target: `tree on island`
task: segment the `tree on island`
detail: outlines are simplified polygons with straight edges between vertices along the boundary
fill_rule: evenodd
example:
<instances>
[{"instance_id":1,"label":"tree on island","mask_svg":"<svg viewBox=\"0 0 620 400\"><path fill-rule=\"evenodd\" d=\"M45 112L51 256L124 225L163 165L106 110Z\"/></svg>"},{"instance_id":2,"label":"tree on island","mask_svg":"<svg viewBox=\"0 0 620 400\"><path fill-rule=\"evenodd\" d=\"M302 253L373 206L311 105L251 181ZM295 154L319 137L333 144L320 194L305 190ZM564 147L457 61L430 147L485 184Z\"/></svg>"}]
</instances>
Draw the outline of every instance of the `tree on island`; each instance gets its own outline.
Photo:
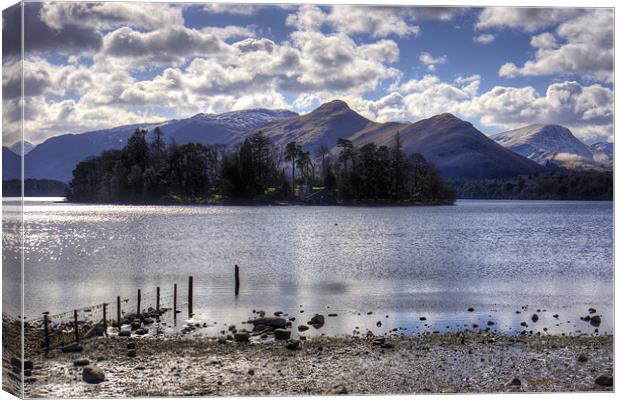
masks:
<instances>
[{"instance_id":1,"label":"tree on island","mask_svg":"<svg viewBox=\"0 0 620 400\"><path fill-rule=\"evenodd\" d=\"M331 197L343 202L430 203L450 203L454 201L454 193L446 186L433 166L417 153L407 156L403 153L398 134L394 148L368 143L358 148L348 139L337 139L338 155L332 155L326 146L319 146L315 158L294 141L279 149L265 136L259 132L247 138L238 147L211 146L194 143L178 145L171 139L167 145L162 131L157 128L150 134L144 129L136 129L123 149L106 151L97 157L91 157L79 163L74 170L68 197L73 202L116 202L139 203L164 202L190 202L207 203L223 199L247 201L286 200L294 191L296 179L300 179L306 187L303 197L318 189L330 193ZM291 165L290 181L282 167L286 161ZM320 161L321 173L317 178L316 165Z\"/></svg>"}]
</instances>

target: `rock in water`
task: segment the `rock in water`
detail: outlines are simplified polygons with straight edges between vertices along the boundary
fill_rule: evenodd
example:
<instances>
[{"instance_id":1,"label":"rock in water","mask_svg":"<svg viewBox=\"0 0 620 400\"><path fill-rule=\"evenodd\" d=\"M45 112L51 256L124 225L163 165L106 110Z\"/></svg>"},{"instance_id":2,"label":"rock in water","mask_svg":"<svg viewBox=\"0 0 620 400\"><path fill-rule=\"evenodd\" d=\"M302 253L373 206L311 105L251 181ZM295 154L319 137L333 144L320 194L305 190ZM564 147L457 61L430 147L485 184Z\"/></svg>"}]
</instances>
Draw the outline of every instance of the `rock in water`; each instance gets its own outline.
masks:
<instances>
[{"instance_id":1,"label":"rock in water","mask_svg":"<svg viewBox=\"0 0 620 400\"><path fill-rule=\"evenodd\" d=\"M278 340L286 340L290 339L291 333L290 331L283 329L277 329L274 331L275 339Z\"/></svg>"},{"instance_id":2,"label":"rock in water","mask_svg":"<svg viewBox=\"0 0 620 400\"><path fill-rule=\"evenodd\" d=\"M310 328L308 326L304 325L299 325L298 328L299 331L302 332L306 331Z\"/></svg>"},{"instance_id":3,"label":"rock in water","mask_svg":"<svg viewBox=\"0 0 620 400\"><path fill-rule=\"evenodd\" d=\"M601 323L601 318L599 315L595 315L591 317L590 322L591 325L597 327L599 327Z\"/></svg>"},{"instance_id":4,"label":"rock in water","mask_svg":"<svg viewBox=\"0 0 620 400\"><path fill-rule=\"evenodd\" d=\"M592 308L589 308L588 310L590 314L592 314L596 313L596 309Z\"/></svg>"},{"instance_id":5,"label":"rock in water","mask_svg":"<svg viewBox=\"0 0 620 400\"><path fill-rule=\"evenodd\" d=\"M84 367L82 377L85 382L91 384L97 384L103 382L105 379L105 375L102 369L96 366L92 365L88 365Z\"/></svg>"},{"instance_id":6,"label":"rock in water","mask_svg":"<svg viewBox=\"0 0 620 400\"><path fill-rule=\"evenodd\" d=\"M607 375L601 375L596 378L595 383L597 385L608 387L614 386L613 385L613 378Z\"/></svg>"},{"instance_id":7,"label":"rock in water","mask_svg":"<svg viewBox=\"0 0 620 400\"><path fill-rule=\"evenodd\" d=\"M534 323L535 321L535 323L539 320L539 316L537 314L533 314L531 318Z\"/></svg>"},{"instance_id":8,"label":"rock in water","mask_svg":"<svg viewBox=\"0 0 620 400\"><path fill-rule=\"evenodd\" d=\"M308 323L308 325L312 325L316 328L319 328L323 326L325 322L325 319L323 315L319 314L315 314Z\"/></svg>"},{"instance_id":9,"label":"rock in water","mask_svg":"<svg viewBox=\"0 0 620 400\"><path fill-rule=\"evenodd\" d=\"M348 392L345 386L341 384L340 384L333 386L326 390L323 394L326 395L343 395L348 394Z\"/></svg>"},{"instance_id":10,"label":"rock in water","mask_svg":"<svg viewBox=\"0 0 620 400\"><path fill-rule=\"evenodd\" d=\"M283 328L285 327L287 322L286 319L278 317L262 317L264 318L259 318L249 321L251 323L256 326L261 325L273 328Z\"/></svg>"},{"instance_id":11,"label":"rock in water","mask_svg":"<svg viewBox=\"0 0 620 400\"><path fill-rule=\"evenodd\" d=\"M469 307L467 311L469 312L473 312L474 310L473 306L472 308L471 306L470 309Z\"/></svg>"},{"instance_id":12,"label":"rock in water","mask_svg":"<svg viewBox=\"0 0 620 400\"><path fill-rule=\"evenodd\" d=\"M237 342L249 342L250 336L248 332L244 332L242 331L240 332L236 332L234 335L234 340Z\"/></svg>"}]
</instances>

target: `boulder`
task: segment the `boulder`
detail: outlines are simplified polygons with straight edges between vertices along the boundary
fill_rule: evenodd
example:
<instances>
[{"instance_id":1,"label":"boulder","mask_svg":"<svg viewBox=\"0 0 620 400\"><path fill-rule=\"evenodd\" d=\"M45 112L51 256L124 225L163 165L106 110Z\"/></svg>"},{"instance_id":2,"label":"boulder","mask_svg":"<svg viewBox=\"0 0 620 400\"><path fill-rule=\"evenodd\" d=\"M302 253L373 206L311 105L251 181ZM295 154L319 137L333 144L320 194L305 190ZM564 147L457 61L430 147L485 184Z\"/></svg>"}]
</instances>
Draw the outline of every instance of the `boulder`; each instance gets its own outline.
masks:
<instances>
[{"instance_id":1,"label":"boulder","mask_svg":"<svg viewBox=\"0 0 620 400\"><path fill-rule=\"evenodd\" d=\"M290 339L291 335L291 332L287 330L283 329L277 329L274 331L275 339L278 340L286 340Z\"/></svg>"},{"instance_id":2,"label":"boulder","mask_svg":"<svg viewBox=\"0 0 620 400\"><path fill-rule=\"evenodd\" d=\"M473 312L474 310L474 308L472 307L470 307L466 310L469 312Z\"/></svg>"},{"instance_id":3,"label":"boulder","mask_svg":"<svg viewBox=\"0 0 620 400\"><path fill-rule=\"evenodd\" d=\"M297 329L301 332L307 331L309 328L308 326L301 324L303 325L299 325Z\"/></svg>"},{"instance_id":4,"label":"boulder","mask_svg":"<svg viewBox=\"0 0 620 400\"><path fill-rule=\"evenodd\" d=\"M508 386L521 386L521 382L519 378L513 377L505 384Z\"/></svg>"},{"instance_id":5,"label":"boulder","mask_svg":"<svg viewBox=\"0 0 620 400\"><path fill-rule=\"evenodd\" d=\"M601 323L601 317L598 315L593 315L590 320L590 324L595 327L599 327Z\"/></svg>"},{"instance_id":6,"label":"boulder","mask_svg":"<svg viewBox=\"0 0 620 400\"><path fill-rule=\"evenodd\" d=\"M83 370L82 377L85 382L91 384L97 384L103 382L105 379L105 375L102 369L96 366L92 365L86 365Z\"/></svg>"},{"instance_id":7,"label":"boulder","mask_svg":"<svg viewBox=\"0 0 620 400\"><path fill-rule=\"evenodd\" d=\"M323 395L344 395L348 394L348 392L345 386L341 384L340 384L333 386L324 391Z\"/></svg>"},{"instance_id":8,"label":"boulder","mask_svg":"<svg viewBox=\"0 0 620 400\"><path fill-rule=\"evenodd\" d=\"M148 333L148 330L145 328L140 328L135 331L136 336L137 335L141 335L140 336L144 335Z\"/></svg>"},{"instance_id":9,"label":"boulder","mask_svg":"<svg viewBox=\"0 0 620 400\"><path fill-rule=\"evenodd\" d=\"M248 332L240 331L242 332L236 332L234 335L234 340L237 342L249 342L250 338L250 336Z\"/></svg>"},{"instance_id":10,"label":"boulder","mask_svg":"<svg viewBox=\"0 0 620 400\"><path fill-rule=\"evenodd\" d=\"M298 340L289 340L287 343L286 348L289 350L299 350L300 348L301 342Z\"/></svg>"},{"instance_id":11,"label":"boulder","mask_svg":"<svg viewBox=\"0 0 620 400\"><path fill-rule=\"evenodd\" d=\"M325 319L323 315L319 314L315 314L308 322L308 325L311 325L315 327L315 328L319 328L323 326L325 322Z\"/></svg>"},{"instance_id":12,"label":"boulder","mask_svg":"<svg viewBox=\"0 0 620 400\"><path fill-rule=\"evenodd\" d=\"M128 330L121 330L118 334L118 336L123 337L129 337L131 336L131 332Z\"/></svg>"},{"instance_id":13,"label":"boulder","mask_svg":"<svg viewBox=\"0 0 620 400\"><path fill-rule=\"evenodd\" d=\"M613 386L613 377L604 374L599 376L595 379L595 384L598 385L602 386L609 387Z\"/></svg>"},{"instance_id":14,"label":"boulder","mask_svg":"<svg viewBox=\"0 0 620 400\"><path fill-rule=\"evenodd\" d=\"M256 326L258 325L262 325L267 327L276 328L283 328L285 327L287 322L286 319L278 317L262 317L249 321L249 322Z\"/></svg>"},{"instance_id":15,"label":"boulder","mask_svg":"<svg viewBox=\"0 0 620 400\"><path fill-rule=\"evenodd\" d=\"M139 321L135 321L131 323L131 330L134 331L140 328L141 327L141 323Z\"/></svg>"},{"instance_id":16,"label":"boulder","mask_svg":"<svg viewBox=\"0 0 620 400\"><path fill-rule=\"evenodd\" d=\"M535 313L531 316L531 320L535 323L539 320L539 316Z\"/></svg>"},{"instance_id":17,"label":"boulder","mask_svg":"<svg viewBox=\"0 0 620 400\"><path fill-rule=\"evenodd\" d=\"M80 352L84 349L83 348L80 344L76 343L75 343L68 345L61 348L62 353L76 352Z\"/></svg>"}]
</instances>

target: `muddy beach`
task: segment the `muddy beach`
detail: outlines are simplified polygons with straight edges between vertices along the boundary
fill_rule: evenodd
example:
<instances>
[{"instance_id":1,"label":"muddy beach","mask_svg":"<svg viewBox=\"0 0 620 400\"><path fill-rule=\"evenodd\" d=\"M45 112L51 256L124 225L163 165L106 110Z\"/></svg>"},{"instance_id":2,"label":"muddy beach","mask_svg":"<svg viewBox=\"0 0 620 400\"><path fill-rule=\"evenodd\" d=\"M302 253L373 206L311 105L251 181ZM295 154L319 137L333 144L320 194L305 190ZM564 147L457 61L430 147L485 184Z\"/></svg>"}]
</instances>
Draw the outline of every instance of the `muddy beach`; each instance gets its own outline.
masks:
<instances>
[{"instance_id":1,"label":"muddy beach","mask_svg":"<svg viewBox=\"0 0 620 400\"><path fill-rule=\"evenodd\" d=\"M25 397L205 396L234 395L279 395L339 393L360 394L432 393L605 391L612 390L613 356L613 336L546 336L505 336L483 332L479 333L451 333L412 337L315 337L297 342L283 340L263 341L252 338L249 342L202 337L188 338L182 335L129 337L96 337L83 342L81 352L65 353L58 349L52 350L46 357L43 353L32 356L33 369L30 377L26 377ZM95 366L94 373L104 373L99 384L86 383L84 369L86 364Z\"/></svg>"}]
</instances>

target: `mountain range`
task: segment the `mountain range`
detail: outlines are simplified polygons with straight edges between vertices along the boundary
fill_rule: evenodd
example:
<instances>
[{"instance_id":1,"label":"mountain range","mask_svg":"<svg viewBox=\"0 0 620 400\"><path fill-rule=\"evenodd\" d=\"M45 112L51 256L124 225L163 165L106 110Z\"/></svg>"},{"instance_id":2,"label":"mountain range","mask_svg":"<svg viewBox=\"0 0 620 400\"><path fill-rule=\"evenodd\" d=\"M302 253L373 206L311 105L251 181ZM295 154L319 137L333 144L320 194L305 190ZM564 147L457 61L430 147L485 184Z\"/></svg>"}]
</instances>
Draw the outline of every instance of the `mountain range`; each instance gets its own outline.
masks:
<instances>
[{"instance_id":1,"label":"mountain range","mask_svg":"<svg viewBox=\"0 0 620 400\"><path fill-rule=\"evenodd\" d=\"M610 168L613 160L613 145L606 143L598 143L592 146L588 146L575 137L570 130L562 126L534 124L494 135L490 137L503 146L542 165L551 166L556 166L571 169L581 169L602 170Z\"/></svg>"},{"instance_id":2,"label":"mountain range","mask_svg":"<svg viewBox=\"0 0 620 400\"><path fill-rule=\"evenodd\" d=\"M321 145L326 145L332 154L337 154L337 138L346 138L358 146L371 142L381 145L393 146L398 133L404 153L420 153L435 165L445 179L461 179L501 178L544 171L555 166L575 168L608 168L613 161L613 145L601 143L588 147L573 136L567 128L555 125L534 125L488 137L468 122L446 113L413 123L386 122L382 123L371 121L354 111L343 101L335 100L322 105L312 112L302 115L286 110L255 109L216 114L199 114L186 119L171 120L156 124L129 125L79 134L67 134L53 137L37 145L25 155L25 178L52 179L68 182L77 163L90 156L98 155L104 150L122 148L136 128L143 127L150 130L159 127L165 136L180 144L194 142L211 145L220 144L235 146L259 130L280 147L293 140L312 153ZM3 146L3 179L19 178L19 155ZM565 162L572 157L579 157L579 162Z\"/></svg>"}]
</instances>

